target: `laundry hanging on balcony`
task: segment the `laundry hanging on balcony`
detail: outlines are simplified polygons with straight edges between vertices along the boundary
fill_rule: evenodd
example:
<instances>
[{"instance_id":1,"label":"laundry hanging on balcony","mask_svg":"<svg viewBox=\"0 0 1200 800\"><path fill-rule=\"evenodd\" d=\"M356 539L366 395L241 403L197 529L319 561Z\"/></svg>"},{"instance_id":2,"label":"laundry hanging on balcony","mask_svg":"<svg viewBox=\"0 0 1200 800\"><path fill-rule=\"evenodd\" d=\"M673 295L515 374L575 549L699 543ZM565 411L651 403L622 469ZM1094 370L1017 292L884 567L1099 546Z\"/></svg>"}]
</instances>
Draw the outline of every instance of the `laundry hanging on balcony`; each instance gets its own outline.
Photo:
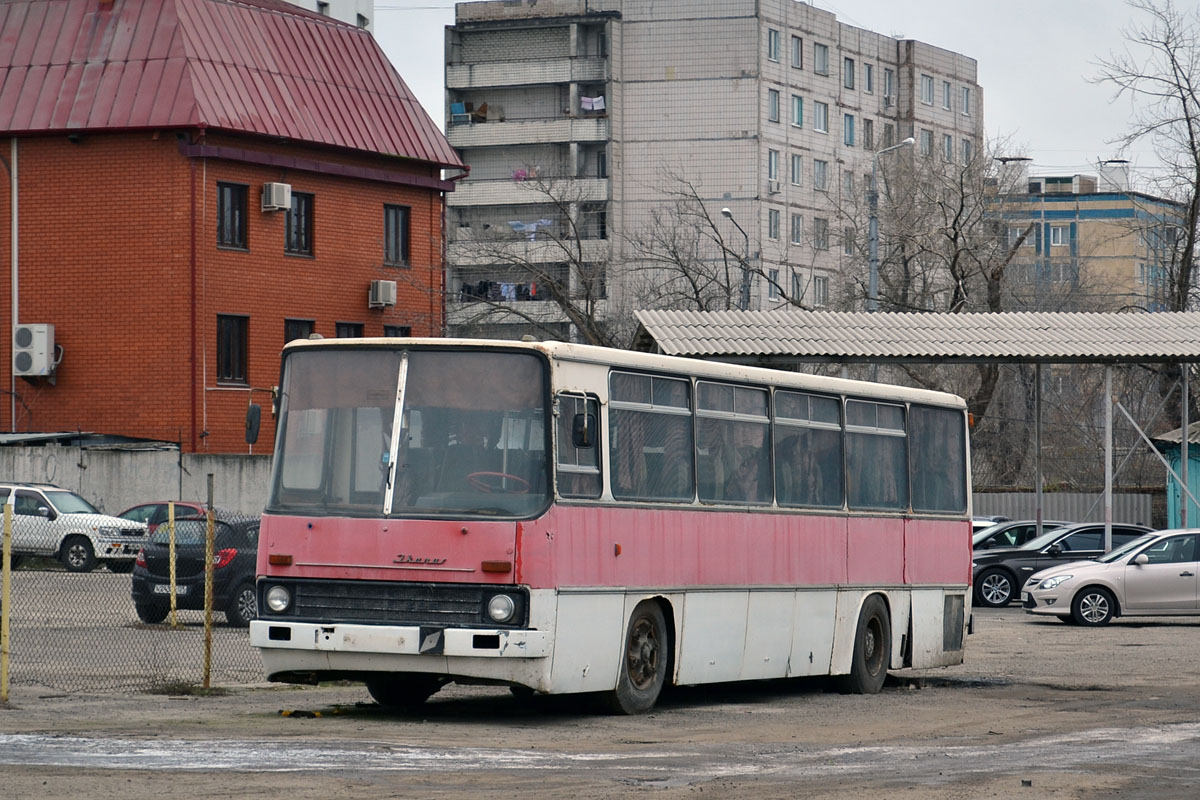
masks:
<instances>
[{"instance_id":1,"label":"laundry hanging on balcony","mask_svg":"<svg viewBox=\"0 0 1200 800\"><path fill-rule=\"evenodd\" d=\"M540 219L532 222L514 221L507 222L515 233L525 233L530 241L535 240L536 232L539 227L546 227L552 225L552 220L546 219Z\"/></svg>"},{"instance_id":2,"label":"laundry hanging on balcony","mask_svg":"<svg viewBox=\"0 0 1200 800\"><path fill-rule=\"evenodd\" d=\"M597 97L581 97L581 105L583 111L587 111L600 112L606 109L604 96Z\"/></svg>"}]
</instances>

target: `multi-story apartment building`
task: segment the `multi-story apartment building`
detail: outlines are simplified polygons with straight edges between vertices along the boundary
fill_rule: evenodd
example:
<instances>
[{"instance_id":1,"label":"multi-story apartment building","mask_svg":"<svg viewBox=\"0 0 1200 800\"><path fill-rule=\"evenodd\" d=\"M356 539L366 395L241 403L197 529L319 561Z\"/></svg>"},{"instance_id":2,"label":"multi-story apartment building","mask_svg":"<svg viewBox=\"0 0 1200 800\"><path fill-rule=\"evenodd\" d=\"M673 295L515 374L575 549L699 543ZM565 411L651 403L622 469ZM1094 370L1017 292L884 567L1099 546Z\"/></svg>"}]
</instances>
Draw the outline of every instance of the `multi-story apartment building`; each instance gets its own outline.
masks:
<instances>
[{"instance_id":1,"label":"multi-story apartment building","mask_svg":"<svg viewBox=\"0 0 1200 800\"><path fill-rule=\"evenodd\" d=\"M734 307L767 308L791 301L810 307L861 307L861 296L840 295L847 271L865 272L864 249L843 240L847 214L862 207L877 152L914 136L913 148L879 158L881 176L890 158L926 156L960 163L976 157L982 146L982 99L974 59L921 42L898 39L839 22L834 14L795 0L710 0L703 2L632 0L528 0L459 4L446 40L447 136L472 171L448 201L450 329L486 319L474 332L511 336L526 326L496 327L497 314L479 315L484 299L515 321L554 319L558 309L532 276L549 272L503 266L481 242L501 233L525 238L529 260L607 265L598 279L601 313L614 314L656 301L629 269L651 249L650 224L660 225L682 194L703 205L692 240L709 258L750 265L743 286L734 278ZM575 242L575 256L566 260L555 239ZM569 289L595 291L595 286L574 275Z\"/></svg>"},{"instance_id":2,"label":"multi-story apartment building","mask_svg":"<svg viewBox=\"0 0 1200 800\"><path fill-rule=\"evenodd\" d=\"M319 14L369 30L374 30L374 0L287 0L289 3Z\"/></svg>"},{"instance_id":3,"label":"multi-story apartment building","mask_svg":"<svg viewBox=\"0 0 1200 800\"><path fill-rule=\"evenodd\" d=\"M1009 285L1020 306L1033 310L1156 311L1169 309L1170 282L1176 273L1184 209L1179 203L1129 190L1128 175L1119 169L1096 175L1036 176L1024 182L1028 193L1002 196L997 203L1011 245L1021 240L1021 246L1010 267Z\"/></svg>"}]
</instances>

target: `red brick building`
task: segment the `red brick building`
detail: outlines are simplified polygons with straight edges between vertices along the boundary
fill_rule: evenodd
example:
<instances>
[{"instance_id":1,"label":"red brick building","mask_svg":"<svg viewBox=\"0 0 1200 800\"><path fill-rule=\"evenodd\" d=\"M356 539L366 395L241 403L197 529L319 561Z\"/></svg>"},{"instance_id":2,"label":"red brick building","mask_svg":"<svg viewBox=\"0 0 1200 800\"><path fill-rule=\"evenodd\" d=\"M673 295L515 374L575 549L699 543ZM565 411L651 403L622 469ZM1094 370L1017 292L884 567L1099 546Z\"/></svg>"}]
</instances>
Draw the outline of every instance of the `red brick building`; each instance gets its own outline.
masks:
<instances>
[{"instance_id":1,"label":"red brick building","mask_svg":"<svg viewBox=\"0 0 1200 800\"><path fill-rule=\"evenodd\" d=\"M308 335L440 335L443 325L443 199L463 165L368 33L274 0L16 0L0 4L0 144L6 185L0 183L0 266L12 279L0 278L0 337L15 355L0 362L0 432L82 431L141 439L177 441L189 452L245 452L244 417L250 401L269 407L269 390L278 382L279 350L289 338ZM266 415L255 453L272 446L271 420Z\"/></svg>"}]
</instances>

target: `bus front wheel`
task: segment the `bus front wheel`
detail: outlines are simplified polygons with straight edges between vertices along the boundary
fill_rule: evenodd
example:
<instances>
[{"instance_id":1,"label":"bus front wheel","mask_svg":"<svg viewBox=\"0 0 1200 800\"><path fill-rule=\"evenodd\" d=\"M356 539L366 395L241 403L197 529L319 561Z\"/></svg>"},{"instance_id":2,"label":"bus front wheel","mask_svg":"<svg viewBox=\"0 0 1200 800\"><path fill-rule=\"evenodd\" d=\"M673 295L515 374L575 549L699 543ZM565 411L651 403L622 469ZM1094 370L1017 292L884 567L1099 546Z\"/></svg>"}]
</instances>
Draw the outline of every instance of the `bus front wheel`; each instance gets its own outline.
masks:
<instances>
[{"instance_id":1,"label":"bus front wheel","mask_svg":"<svg viewBox=\"0 0 1200 800\"><path fill-rule=\"evenodd\" d=\"M840 677L839 688L843 694L876 694L882 689L890 662L891 648L891 628L887 607L882 598L877 595L866 598L859 615L850 674Z\"/></svg>"},{"instance_id":2,"label":"bus front wheel","mask_svg":"<svg viewBox=\"0 0 1200 800\"><path fill-rule=\"evenodd\" d=\"M654 706L665 682L669 645L664 614L656 601L643 601L636 606L629 621L616 687L607 697L609 708L616 713L631 715L647 712Z\"/></svg>"},{"instance_id":3,"label":"bus front wheel","mask_svg":"<svg viewBox=\"0 0 1200 800\"><path fill-rule=\"evenodd\" d=\"M445 684L445 680L435 675L413 675L404 677L390 676L366 681L366 688L373 699L381 706L390 710L410 710L419 707Z\"/></svg>"}]
</instances>

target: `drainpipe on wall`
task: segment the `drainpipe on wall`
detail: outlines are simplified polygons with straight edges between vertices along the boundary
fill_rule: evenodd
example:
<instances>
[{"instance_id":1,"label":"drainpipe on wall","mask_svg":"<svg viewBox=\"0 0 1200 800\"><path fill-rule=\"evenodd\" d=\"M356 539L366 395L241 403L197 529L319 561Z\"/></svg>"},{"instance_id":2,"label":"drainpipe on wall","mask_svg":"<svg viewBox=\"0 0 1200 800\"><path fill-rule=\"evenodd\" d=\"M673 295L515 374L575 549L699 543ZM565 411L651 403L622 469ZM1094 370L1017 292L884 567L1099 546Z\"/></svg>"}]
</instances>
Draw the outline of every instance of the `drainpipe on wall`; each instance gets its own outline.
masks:
<instances>
[{"instance_id":1,"label":"drainpipe on wall","mask_svg":"<svg viewBox=\"0 0 1200 800\"><path fill-rule=\"evenodd\" d=\"M9 360L10 382L10 414L11 432L16 433L16 378L12 363L11 353L15 342L15 335L19 317L19 292L18 267L19 261L18 222L19 218L18 207L18 138L12 137L10 147L10 161L8 168L10 180L11 248L11 315Z\"/></svg>"}]
</instances>

